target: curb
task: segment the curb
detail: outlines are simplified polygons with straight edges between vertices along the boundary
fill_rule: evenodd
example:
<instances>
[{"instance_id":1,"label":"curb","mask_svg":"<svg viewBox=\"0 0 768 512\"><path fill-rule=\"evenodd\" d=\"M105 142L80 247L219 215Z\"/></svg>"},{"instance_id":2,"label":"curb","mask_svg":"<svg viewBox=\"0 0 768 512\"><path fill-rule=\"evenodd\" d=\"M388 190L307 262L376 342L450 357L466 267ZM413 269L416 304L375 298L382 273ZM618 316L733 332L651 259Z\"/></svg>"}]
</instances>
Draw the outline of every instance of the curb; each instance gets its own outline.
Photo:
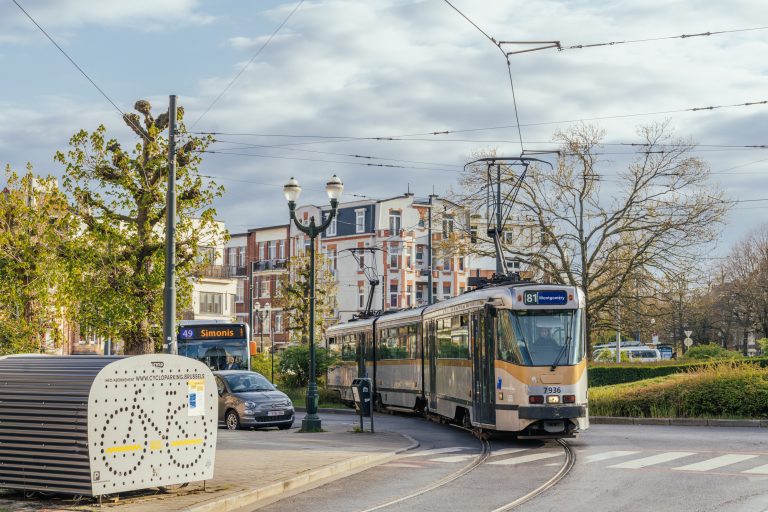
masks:
<instances>
[{"instance_id":1,"label":"curb","mask_svg":"<svg viewBox=\"0 0 768 512\"><path fill-rule=\"evenodd\" d=\"M397 433L400 435L411 441L410 445L399 449L394 452L394 454L398 455L405 452L418 448L420 446L420 442L409 435L404 433Z\"/></svg>"},{"instance_id":2,"label":"curb","mask_svg":"<svg viewBox=\"0 0 768 512\"><path fill-rule=\"evenodd\" d=\"M317 412L324 414L352 414L357 416L356 410L351 408L349 409L322 408L321 408L318 408ZM306 407L295 407L294 410L296 412L302 412L306 413Z\"/></svg>"},{"instance_id":3,"label":"curb","mask_svg":"<svg viewBox=\"0 0 768 512\"><path fill-rule=\"evenodd\" d=\"M768 428L768 420L752 419L715 419L693 418L641 418L619 417L594 416L589 418L590 423L599 424L642 425L683 426L733 427Z\"/></svg>"},{"instance_id":4,"label":"curb","mask_svg":"<svg viewBox=\"0 0 768 512\"><path fill-rule=\"evenodd\" d=\"M306 472L302 474L258 489L254 489L223 497L188 508L186 512L230 512L248 506L253 506L261 501L274 498L280 495L323 480L332 477L340 478L359 469L380 464L394 457L397 452L389 452L375 455L364 455Z\"/></svg>"}]
</instances>

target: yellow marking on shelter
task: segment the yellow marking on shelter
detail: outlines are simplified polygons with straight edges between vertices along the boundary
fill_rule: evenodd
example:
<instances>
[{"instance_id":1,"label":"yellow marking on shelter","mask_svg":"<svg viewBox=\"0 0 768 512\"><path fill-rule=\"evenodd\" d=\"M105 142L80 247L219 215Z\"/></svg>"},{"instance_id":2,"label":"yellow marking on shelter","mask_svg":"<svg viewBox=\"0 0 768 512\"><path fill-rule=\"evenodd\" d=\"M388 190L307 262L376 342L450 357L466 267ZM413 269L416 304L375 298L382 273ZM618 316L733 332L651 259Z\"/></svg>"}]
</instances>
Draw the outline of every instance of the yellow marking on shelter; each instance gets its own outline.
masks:
<instances>
[{"instance_id":1,"label":"yellow marking on shelter","mask_svg":"<svg viewBox=\"0 0 768 512\"><path fill-rule=\"evenodd\" d=\"M182 439L173 441L170 444L175 447L202 444L203 440L199 438L190 438L186 439Z\"/></svg>"}]
</instances>

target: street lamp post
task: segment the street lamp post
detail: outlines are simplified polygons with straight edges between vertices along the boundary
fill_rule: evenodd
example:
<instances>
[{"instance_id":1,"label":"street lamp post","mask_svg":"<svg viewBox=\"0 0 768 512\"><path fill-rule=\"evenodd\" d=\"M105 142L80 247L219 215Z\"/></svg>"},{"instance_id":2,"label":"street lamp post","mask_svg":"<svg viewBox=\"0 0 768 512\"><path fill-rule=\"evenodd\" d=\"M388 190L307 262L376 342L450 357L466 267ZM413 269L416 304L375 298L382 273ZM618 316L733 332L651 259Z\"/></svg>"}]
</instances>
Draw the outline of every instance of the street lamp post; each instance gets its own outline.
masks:
<instances>
[{"instance_id":1,"label":"street lamp post","mask_svg":"<svg viewBox=\"0 0 768 512\"><path fill-rule=\"evenodd\" d=\"M326 185L326 192L330 200L331 210L328 216L320 225L316 225L314 216L310 217L309 226L300 223L295 214L296 202L301 192L301 188L296 180L292 177L284 187L284 195L288 203L291 220L299 230L310 238L310 290L309 347L310 351L309 374L309 381L306 398L306 414L302 421L302 431L316 432L321 430L321 421L317 413L319 397L316 380L315 343L315 239L326 230L336 215L339 199L343 190L343 182L334 174Z\"/></svg>"}]
</instances>

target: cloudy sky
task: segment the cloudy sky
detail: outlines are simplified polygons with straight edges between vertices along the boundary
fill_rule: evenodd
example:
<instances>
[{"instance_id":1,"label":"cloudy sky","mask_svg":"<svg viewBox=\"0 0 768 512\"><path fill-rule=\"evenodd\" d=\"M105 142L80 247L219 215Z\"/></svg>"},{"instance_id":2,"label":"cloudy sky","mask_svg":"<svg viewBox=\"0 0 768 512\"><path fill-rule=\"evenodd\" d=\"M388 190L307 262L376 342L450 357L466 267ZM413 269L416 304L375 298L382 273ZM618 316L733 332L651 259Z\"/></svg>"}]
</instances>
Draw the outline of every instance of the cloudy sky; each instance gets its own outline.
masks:
<instances>
[{"instance_id":1,"label":"cloudy sky","mask_svg":"<svg viewBox=\"0 0 768 512\"><path fill-rule=\"evenodd\" d=\"M518 155L520 147L506 65L500 51L443 0L305 0L270 43L214 105L210 106L299 2L216 0L18 0L123 111L128 111L139 97L149 99L157 110L166 108L168 94L177 94L193 131L218 131L217 154L207 155L201 173L213 176L228 189L215 207L232 232L285 222L287 211L280 188L293 175L306 189L301 201L323 203L325 180L335 172L346 182L345 193L380 198L412 191L421 196L455 187L457 172L474 151L497 147L500 154ZM768 150L726 147L767 144L768 105L626 117L630 115L768 100L768 29L558 52L553 49L512 56L511 61L523 141L527 149L550 149L553 133L573 120L618 116L600 121L609 142L635 142L636 125L667 118L677 134L701 143L695 154L710 162L713 185L738 200L767 198ZM104 123L115 137L131 140L117 112L9 0L0 4L0 161L19 169L29 160L40 173L62 175L51 156L78 130ZM697 2L693 0L537 0L452 0L453 4L496 40L557 40L566 46L768 26L768 8L763 1ZM766 219L768 201L736 203L717 253ZM611 146L604 173L620 172L629 149ZM415 140L348 140L348 138L402 136ZM412 135L432 132L507 126L442 135ZM381 163L400 167L372 167L363 163Z\"/></svg>"}]
</instances>

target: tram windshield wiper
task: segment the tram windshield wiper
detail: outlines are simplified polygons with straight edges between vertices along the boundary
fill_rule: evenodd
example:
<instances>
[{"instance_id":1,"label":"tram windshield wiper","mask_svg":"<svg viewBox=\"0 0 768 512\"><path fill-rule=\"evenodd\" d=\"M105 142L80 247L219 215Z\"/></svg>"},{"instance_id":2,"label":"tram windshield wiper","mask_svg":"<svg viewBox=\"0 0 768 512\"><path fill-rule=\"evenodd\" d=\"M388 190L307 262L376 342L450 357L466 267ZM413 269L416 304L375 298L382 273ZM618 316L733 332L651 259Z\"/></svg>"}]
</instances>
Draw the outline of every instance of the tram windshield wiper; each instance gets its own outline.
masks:
<instances>
[{"instance_id":1,"label":"tram windshield wiper","mask_svg":"<svg viewBox=\"0 0 768 512\"><path fill-rule=\"evenodd\" d=\"M569 334L566 338L564 346L562 347L550 369L552 372L556 369L563 355L566 354L572 338Z\"/></svg>"}]
</instances>

